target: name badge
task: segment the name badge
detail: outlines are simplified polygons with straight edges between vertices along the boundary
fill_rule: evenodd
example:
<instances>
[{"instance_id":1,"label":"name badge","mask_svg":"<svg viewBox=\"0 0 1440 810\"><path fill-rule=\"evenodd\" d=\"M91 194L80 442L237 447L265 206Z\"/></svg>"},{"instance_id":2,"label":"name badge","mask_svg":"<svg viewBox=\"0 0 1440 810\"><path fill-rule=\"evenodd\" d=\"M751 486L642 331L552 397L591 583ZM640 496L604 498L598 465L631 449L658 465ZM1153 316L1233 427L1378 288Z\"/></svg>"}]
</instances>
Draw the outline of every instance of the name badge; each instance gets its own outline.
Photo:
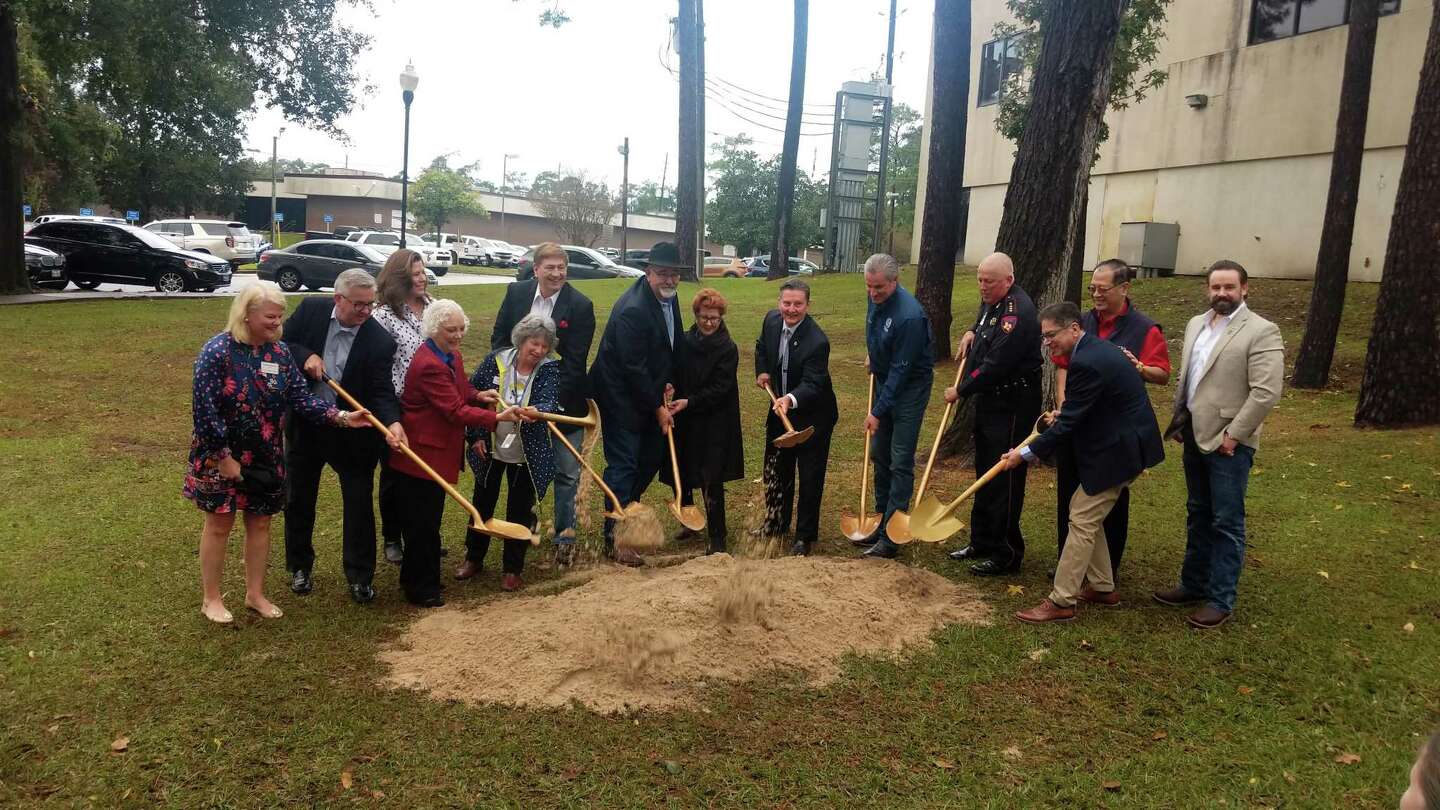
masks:
<instances>
[{"instance_id":1,"label":"name badge","mask_svg":"<svg viewBox=\"0 0 1440 810\"><path fill-rule=\"evenodd\" d=\"M278 362L272 362L262 361L260 364L260 372L269 376L278 376L280 373L280 368Z\"/></svg>"},{"instance_id":2,"label":"name badge","mask_svg":"<svg viewBox=\"0 0 1440 810\"><path fill-rule=\"evenodd\" d=\"M492 384L497 387L502 383L500 376L496 375L493 379Z\"/></svg>"},{"instance_id":3,"label":"name badge","mask_svg":"<svg viewBox=\"0 0 1440 810\"><path fill-rule=\"evenodd\" d=\"M507 434L500 444L500 448L506 450L510 449L514 442L516 434L513 433Z\"/></svg>"}]
</instances>

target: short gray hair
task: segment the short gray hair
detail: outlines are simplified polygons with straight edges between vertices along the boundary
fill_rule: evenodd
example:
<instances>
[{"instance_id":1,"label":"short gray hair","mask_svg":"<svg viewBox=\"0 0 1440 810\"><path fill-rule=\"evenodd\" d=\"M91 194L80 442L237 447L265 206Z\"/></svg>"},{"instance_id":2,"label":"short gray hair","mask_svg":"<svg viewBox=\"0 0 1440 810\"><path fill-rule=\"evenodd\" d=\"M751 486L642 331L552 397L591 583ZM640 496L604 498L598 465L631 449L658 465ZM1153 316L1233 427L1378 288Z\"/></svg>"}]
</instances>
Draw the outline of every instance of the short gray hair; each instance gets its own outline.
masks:
<instances>
[{"instance_id":1,"label":"short gray hair","mask_svg":"<svg viewBox=\"0 0 1440 810\"><path fill-rule=\"evenodd\" d=\"M897 260L892 256L882 253L871 254L864 264L864 272L867 274L880 273L888 280L893 281L899 278L899 266Z\"/></svg>"},{"instance_id":2,"label":"short gray hair","mask_svg":"<svg viewBox=\"0 0 1440 810\"><path fill-rule=\"evenodd\" d=\"M534 338L543 338L547 346L547 350L554 347L556 340L556 332L554 323L550 317L532 314L524 317L513 327L510 336L512 346L518 349L527 341Z\"/></svg>"},{"instance_id":3,"label":"short gray hair","mask_svg":"<svg viewBox=\"0 0 1440 810\"><path fill-rule=\"evenodd\" d=\"M433 337L439 332L446 320L455 315L459 315L467 331L470 324L470 320L458 303L450 299L438 299L431 302L425 309L422 319L422 332L426 338Z\"/></svg>"},{"instance_id":4,"label":"short gray hair","mask_svg":"<svg viewBox=\"0 0 1440 810\"><path fill-rule=\"evenodd\" d=\"M376 289L376 278L366 270L359 268L349 268L338 275L334 284L334 289L337 294L348 295L353 289Z\"/></svg>"}]
</instances>

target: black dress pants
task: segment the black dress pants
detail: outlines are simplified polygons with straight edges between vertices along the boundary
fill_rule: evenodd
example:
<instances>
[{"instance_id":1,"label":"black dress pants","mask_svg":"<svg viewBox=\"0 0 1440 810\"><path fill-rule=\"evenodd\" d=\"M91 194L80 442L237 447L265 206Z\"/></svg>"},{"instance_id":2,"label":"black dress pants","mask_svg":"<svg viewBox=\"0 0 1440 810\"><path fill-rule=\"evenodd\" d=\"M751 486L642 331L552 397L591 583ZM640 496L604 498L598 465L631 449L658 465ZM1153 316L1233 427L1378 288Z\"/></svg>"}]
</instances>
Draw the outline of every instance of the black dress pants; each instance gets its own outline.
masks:
<instances>
[{"instance_id":1,"label":"black dress pants","mask_svg":"<svg viewBox=\"0 0 1440 810\"><path fill-rule=\"evenodd\" d=\"M816 427L815 433L804 443L788 448L776 448L772 440L784 432L779 420L773 417L768 419L765 450L765 470L773 472L775 480L766 484L775 488L777 503L773 514L767 514L767 521L774 521L774 525L766 525L763 530L766 535L777 536L785 534L790 526L792 507L796 506L795 501L797 472L799 493L795 521L795 540L813 544L818 538L820 518L829 448L834 427Z\"/></svg>"},{"instance_id":2,"label":"black dress pants","mask_svg":"<svg viewBox=\"0 0 1440 810\"><path fill-rule=\"evenodd\" d=\"M385 544L397 544L401 542L401 534L404 521L400 503L397 498L396 484L398 477L404 475L393 470L387 463L380 465L378 496L381 533Z\"/></svg>"},{"instance_id":3,"label":"black dress pants","mask_svg":"<svg viewBox=\"0 0 1440 810\"><path fill-rule=\"evenodd\" d=\"M533 533L538 526L535 511L536 495L528 466L524 464L508 464L491 458L483 478L476 477L472 501L483 518L487 520L494 516L502 480L508 483L505 520L527 526ZM520 574L523 570L526 554L531 544L528 540L505 539L503 548L502 571L507 574ZM489 535L469 529L466 536L467 560L482 564L492 540Z\"/></svg>"},{"instance_id":4,"label":"black dress pants","mask_svg":"<svg viewBox=\"0 0 1440 810\"><path fill-rule=\"evenodd\" d=\"M1063 551L1068 533L1070 501L1079 485L1078 471L1073 454L1068 447L1061 449L1056 455L1057 478L1057 559ZM1124 552L1128 535L1130 489L1126 486L1104 520L1103 526L1111 562L1112 576L1118 577L1120 562Z\"/></svg>"},{"instance_id":5,"label":"black dress pants","mask_svg":"<svg viewBox=\"0 0 1440 810\"><path fill-rule=\"evenodd\" d=\"M284 534L287 571L312 570L316 555L312 540L316 516L316 505L322 472L327 464L335 470L340 482L343 509L342 558L346 580L352 584L371 584L374 575L376 555L376 531L373 501L375 470L378 457L365 462L338 455L331 436L307 436L288 445L286 455L287 477L287 498Z\"/></svg>"},{"instance_id":6,"label":"black dress pants","mask_svg":"<svg viewBox=\"0 0 1440 810\"><path fill-rule=\"evenodd\" d=\"M1024 556L1025 542L1020 530L1020 519L1023 508L1027 464L1001 473L975 494L971 514L971 544L979 557L988 557L1005 567L1019 565ZM974 433L976 476L982 475L998 462L1003 454L1017 445L1029 434L1040 411L1040 392L1038 384L1006 396L982 395L977 404Z\"/></svg>"},{"instance_id":7,"label":"black dress pants","mask_svg":"<svg viewBox=\"0 0 1440 810\"><path fill-rule=\"evenodd\" d=\"M440 533L446 496L445 490L433 480L416 478L404 473L397 473L395 484L398 501L401 505L402 537L406 549L400 572L400 583L408 601L418 603L440 595Z\"/></svg>"}]
</instances>

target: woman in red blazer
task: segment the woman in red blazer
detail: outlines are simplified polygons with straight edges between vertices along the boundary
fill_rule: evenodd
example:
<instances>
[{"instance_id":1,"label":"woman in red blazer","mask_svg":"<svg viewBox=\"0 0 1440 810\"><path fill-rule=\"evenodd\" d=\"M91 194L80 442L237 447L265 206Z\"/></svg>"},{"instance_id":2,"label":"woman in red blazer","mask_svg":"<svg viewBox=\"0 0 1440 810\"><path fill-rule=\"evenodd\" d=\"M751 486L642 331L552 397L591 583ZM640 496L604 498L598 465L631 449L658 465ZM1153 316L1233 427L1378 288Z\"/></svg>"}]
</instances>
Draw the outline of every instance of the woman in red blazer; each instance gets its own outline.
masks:
<instances>
[{"instance_id":1,"label":"woman in red blazer","mask_svg":"<svg viewBox=\"0 0 1440 810\"><path fill-rule=\"evenodd\" d=\"M487 406L497 399L494 391L477 392L468 382L459 348L470 321L456 302L440 298L426 308L422 323L426 341L416 352L405 375L401 421L411 449L452 485L457 482L464 449L464 431L467 426L493 431L499 421L521 421L518 407L497 413ZM402 533L405 550L399 580L409 602L426 608L444 605L440 592L440 529L446 495L444 489L406 455L392 453L389 464L398 474L396 499L403 509Z\"/></svg>"}]
</instances>

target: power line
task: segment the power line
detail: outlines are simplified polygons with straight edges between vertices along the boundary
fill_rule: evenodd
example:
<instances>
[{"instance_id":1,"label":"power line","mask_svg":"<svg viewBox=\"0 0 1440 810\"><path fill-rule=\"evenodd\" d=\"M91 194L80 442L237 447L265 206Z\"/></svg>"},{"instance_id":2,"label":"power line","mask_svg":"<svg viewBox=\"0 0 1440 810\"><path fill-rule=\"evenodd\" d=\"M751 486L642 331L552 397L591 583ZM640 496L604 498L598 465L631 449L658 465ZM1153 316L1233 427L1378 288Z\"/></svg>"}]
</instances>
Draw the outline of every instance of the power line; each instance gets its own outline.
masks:
<instances>
[{"instance_id":1,"label":"power line","mask_svg":"<svg viewBox=\"0 0 1440 810\"><path fill-rule=\"evenodd\" d=\"M750 125L761 129L784 134L785 129L756 121L738 112L727 104L725 99L706 93L705 98L713 101L733 116ZM799 132L800 137L829 137L833 135L833 128L818 132ZM678 79L674 70L657 50L657 58L661 65L673 78Z\"/></svg>"},{"instance_id":2,"label":"power line","mask_svg":"<svg viewBox=\"0 0 1440 810\"><path fill-rule=\"evenodd\" d=\"M788 104L788 99L784 99L771 96L747 89L724 79L716 76L715 80L727 85L737 90L766 100L778 102L784 104ZM831 105L821 104L808 103L801 105L803 106L826 109L830 109Z\"/></svg>"}]
</instances>

